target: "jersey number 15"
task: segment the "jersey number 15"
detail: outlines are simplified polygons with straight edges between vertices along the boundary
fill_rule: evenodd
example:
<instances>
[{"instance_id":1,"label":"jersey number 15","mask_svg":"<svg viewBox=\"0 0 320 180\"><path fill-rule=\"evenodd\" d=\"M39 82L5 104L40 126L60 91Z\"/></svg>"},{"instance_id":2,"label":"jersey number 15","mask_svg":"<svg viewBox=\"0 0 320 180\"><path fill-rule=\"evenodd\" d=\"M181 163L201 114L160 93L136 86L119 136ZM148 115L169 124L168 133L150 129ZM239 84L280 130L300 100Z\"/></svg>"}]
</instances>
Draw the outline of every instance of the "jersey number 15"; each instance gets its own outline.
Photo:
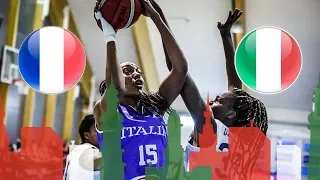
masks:
<instances>
[{"instance_id":1,"label":"jersey number 15","mask_svg":"<svg viewBox=\"0 0 320 180\"><path fill-rule=\"evenodd\" d=\"M139 162L139 166L144 166L151 163L153 165L158 163L157 148L155 144L150 144L148 145L140 145L139 148L139 155L140 159ZM145 155L149 157L151 158L145 158Z\"/></svg>"}]
</instances>

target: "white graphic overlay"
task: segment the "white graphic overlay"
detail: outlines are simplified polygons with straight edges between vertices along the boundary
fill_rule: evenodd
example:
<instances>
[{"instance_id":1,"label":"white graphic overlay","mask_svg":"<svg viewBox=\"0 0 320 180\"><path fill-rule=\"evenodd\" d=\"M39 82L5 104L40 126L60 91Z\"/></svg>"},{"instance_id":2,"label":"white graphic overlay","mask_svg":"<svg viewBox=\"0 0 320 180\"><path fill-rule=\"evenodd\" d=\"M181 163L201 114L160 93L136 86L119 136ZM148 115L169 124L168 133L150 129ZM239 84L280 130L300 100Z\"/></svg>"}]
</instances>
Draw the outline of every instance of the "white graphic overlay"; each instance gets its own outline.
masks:
<instances>
[{"instance_id":1,"label":"white graphic overlay","mask_svg":"<svg viewBox=\"0 0 320 180\"><path fill-rule=\"evenodd\" d=\"M277 164L277 180L301 180L301 168L302 164L301 149L296 145L285 145L279 144L281 145L277 145L277 149L276 153L277 159L276 166Z\"/></svg>"}]
</instances>

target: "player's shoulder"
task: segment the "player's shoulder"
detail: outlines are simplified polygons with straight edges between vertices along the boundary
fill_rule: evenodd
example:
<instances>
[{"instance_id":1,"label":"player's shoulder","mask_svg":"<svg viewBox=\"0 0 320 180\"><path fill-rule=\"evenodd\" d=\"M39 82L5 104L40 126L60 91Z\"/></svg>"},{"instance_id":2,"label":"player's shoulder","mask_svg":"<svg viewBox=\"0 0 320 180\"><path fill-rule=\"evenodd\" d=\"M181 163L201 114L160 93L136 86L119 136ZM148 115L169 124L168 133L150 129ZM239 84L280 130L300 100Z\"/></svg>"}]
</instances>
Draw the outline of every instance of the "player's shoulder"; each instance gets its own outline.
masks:
<instances>
[{"instance_id":1,"label":"player's shoulder","mask_svg":"<svg viewBox=\"0 0 320 180\"><path fill-rule=\"evenodd\" d=\"M222 124L223 124L220 120L216 119L214 119L216 123L216 124L220 126Z\"/></svg>"},{"instance_id":2,"label":"player's shoulder","mask_svg":"<svg viewBox=\"0 0 320 180\"><path fill-rule=\"evenodd\" d=\"M76 145L75 144L74 148L70 149L70 151L69 155L78 154L80 153L81 154L87 149L91 148L91 146L86 143L82 143L84 144Z\"/></svg>"},{"instance_id":3,"label":"player's shoulder","mask_svg":"<svg viewBox=\"0 0 320 180\"><path fill-rule=\"evenodd\" d=\"M99 149L96 147L92 145L88 145L85 147L84 148L83 154L86 155L94 156L97 157L95 156L101 157L101 153Z\"/></svg>"},{"instance_id":4,"label":"player's shoulder","mask_svg":"<svg viewBox=\"0 0 320 180\"><path fill-rule=\"evenodd\" d=\"M190 141L189 139L186 143L185 150L189 152L191 152L195 151L196 152L200 150L200 148L194 145L190 142Z\"/></svg>"},{"instance_id":5,"label":"player's shoulder","mask_svg":"<svg viewBox=\"0 0 320 180\"><path fill-rule=\"evenodd\" d=\"M106 103L102 103L104 102L103 99L99 99L99 100L95 102L93 109L95 114L101 115L99 114L106 111Z\"/></svg>"},{"instance_id":6,"label":"player's shoulder","mask_svg":"<svg viewBox=\"0 0 320 180\"><path fill-rule=\"evenodd\" d=\"M229 128L225 125L219 120L215 119L216 125L217 123L217 128L218 134L223 134L224 136L228 136L229 134Z\"/></svg>"},{"instance_id":7,"label":"player's shoulder","mask_svg":"<svg viewBox=\"0 0 320 180\"><path fill-rule=\"evenodd\" d=\"M218 127L228 128L227 127L227 126L223 124L220 120L216 119L215 120L215 121Z\"/></svg>"},{"instance_id":8,"label":"player's shoulder","mask_svg":"<svg viewBox=\"0 0 320 180\"><path fill-rule=\"evenodd\" d=\"M103 97L97 101L96 102L94 105L94 112L105 112L107 108L107 105L104 100Z\"/></svg>"}]
</instances>

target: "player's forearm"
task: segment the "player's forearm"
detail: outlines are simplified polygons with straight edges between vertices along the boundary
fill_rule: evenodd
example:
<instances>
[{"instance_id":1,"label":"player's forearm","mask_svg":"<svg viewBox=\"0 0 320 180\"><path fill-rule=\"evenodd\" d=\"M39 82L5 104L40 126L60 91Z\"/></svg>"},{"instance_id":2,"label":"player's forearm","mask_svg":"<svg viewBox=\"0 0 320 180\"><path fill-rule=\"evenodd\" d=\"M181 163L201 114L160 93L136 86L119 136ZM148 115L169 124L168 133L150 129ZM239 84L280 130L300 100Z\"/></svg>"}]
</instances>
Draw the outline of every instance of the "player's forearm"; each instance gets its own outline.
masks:
<instances>
[{"instance_id":1,"label":"player's forearm","mask_svg":"<svg viewBox=\"0 0 320 180\"><path fill-rule=\"evenodd\" d=\"M166 60L166 64L169 71L171 71L172 67L172 65L167 52L164 42L162 40L162 43L163 47ZM157 11L159 14L162 20L170 31L171 31L171 30L167 21L161 9L157 9Z\"/></svg>"},{"instance_id":2,"label":"player's forearm","mask_svg":"<svg viewBox=\"0 0 320 180\"><path fill-rule=\"evenodd\" d=\"M184 83L184 84L180 93L181 96L187 108L191 115L194 122L196 128L198 132L202 132L202 128L204 124L205 120L203 113L206 109L206 104L201 95L198 88L189 73L188 72ZM167 55L165 48L164 49L166 57L166 63L169 70L169 72L172 68L169 57ZM212 122L215 122L212 117Z\"/></svg>"},{"instance_id":3,"label":"player's forearm","mask_svg":"<svg viewBox=\"0 0 320 180\"><path fill-rule=\"evenodd\" d=\"M188 73L183 87L181 91L181 96L187 108L190 113L195 124L195 126L199 132L202 132L202 128L205 121L205 119L203 113L204 112L206 108L206 104L201 95L194 81L190 75Z\"/></svg>"},{"instance_id":4,"label":"player's forearm","mask_svg":"<svg viewBox=\"0 0 320 180\"><path fill-rule=\"evenodd\" d=\"M184 84L180 93L181 96L186 106L192 117L196 127L199 132L201 132L202 127L205 121L204 120L203 112L205 111L205 103L201 96L199 91L194 81L188 72L184 83ZM166 63L169 70L170 72L172 68L170 60L166 53L165 46L164 49L166 57Z\"/></svg>"},{"instance_id":5,"label":"player's forearm","mask_svg":"<svg viewBox=\"0 0 320 180\"><path fill-rule=\"evenodd\" d=\"M202 132L202 128L205 121L203 114L206 108L206 104L202 98L198 88L189 73L188 72L182 89L180 94L184 102L194 121L195 125L195 126L199 132ZM166 59L166 63L169 71L171 71L172 67L171 62L169 57L164 43L163 42L163 47ZM166 20L164 15L161 10L157 10L164 23L165 23L169 30L171 30Z\"/></svg>"},{"instance_id":6,"label":"player's forearm","mask_svg":"<svg viewBox=\"0 0 320 180\"><path fill-rule=\"evenodd\" d=\"M152 19L157 27L161 35L164 46L167 52L167 54L168 56L173 69L177 72L182 72L180 73L186 74L188 70L188 65L185 57L182 51L179 46L170 30L168 28L163 21L160 16L152 18Z\"/></svg>"},{"instance_id":7,"label":"player's forearm","mask_svg":"<svg viewBox=\"0 0 320 180\"><path fill-rule=\"evenodd\" d=\"M154 6L155 10L157 11L161 18L164 23L171 32L172 34L172 32L168 23L168 22L165 17L164 13L163 13L161 8L157 5L158 6ZM172 67L167 51L165 45L163 41L162 42L164 51L166 59L166 63L169 71L171 71Z\"/></svg>"},{"instance_id":8,"label":"player's forearm","mask_svg":"<svg viewBox=\"0 0 320 180\"><path fill-rule=\"evenodd\" d=\"M164 13L162 12L162 8L161 10L159 6L159 10L158 7L156 10L159 14L161 18L164 23L168 28L170 30L171 30L169 26L168 22L165 17Z\"/></svg>"},{"instance_id":9,"label":"player's forearm","mask_svg":"<svg viewBox=\"0 0 320 180\"><path fill-rule=\"evenodd\" d=\"M164 51L166 59L166 63L169 71L171 71L172 67L167 51L165 45L163 41L162 42ZM171 30L167 21L164 14L160 8L158 8L156 9L160 16L162 20L169 30L171 31Z\"/></svg>"},{"instance_id":10,"label":"player's forearm","mask_svg":"<svg viewBox=\"0 0 320 180\"><path fill-rule=\"evenodd\" d=\"M118 96L122 96L124 92L124 80L121 69L120 64L117 59L116 52L116 45L114 41L107 43L107 54L106 73L106 83L107 89L111 83L114 84L115 87L118 91Z\"/></svg>"},{"instance_id":11,"label":"player's forearm","mask_svg":"<svg viewBox=\"0 0 320 180\"><path fill-rule=\"evenodd\" d=\"M228 80L228 84L229 88L232 87L242 88L242 84L236 72L234 61L235 51L231 35L230 31L226 33L221 33L222 40L225 54L226 62L226 69Z\"/></svg>"}]
</instances>

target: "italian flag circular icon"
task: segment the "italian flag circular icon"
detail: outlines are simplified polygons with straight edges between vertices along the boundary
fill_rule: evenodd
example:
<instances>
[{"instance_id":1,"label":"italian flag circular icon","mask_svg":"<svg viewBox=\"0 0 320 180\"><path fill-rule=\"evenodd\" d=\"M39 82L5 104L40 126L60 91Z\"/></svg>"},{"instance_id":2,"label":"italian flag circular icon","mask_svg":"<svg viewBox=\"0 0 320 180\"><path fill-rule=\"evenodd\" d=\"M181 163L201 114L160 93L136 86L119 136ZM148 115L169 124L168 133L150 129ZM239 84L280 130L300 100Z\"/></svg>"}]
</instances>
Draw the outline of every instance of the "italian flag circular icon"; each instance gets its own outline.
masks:
<instances>
[{"instance_id":1,"label":"italian flag circular icon","mask_svg":"<svg viewBox=\"0 0 320 180\"><path fill-rule=\"evenodd\" d=\"M301 50L296 40L287 32L279 28L273 27L261 27L250 32L242 39L237 48L235 55L235 67L239 77L243 83L249 88L254 91L265 94L278 93L287 89L296 81L302 68L302 55Z\"/></svg>"}]
</instances>

